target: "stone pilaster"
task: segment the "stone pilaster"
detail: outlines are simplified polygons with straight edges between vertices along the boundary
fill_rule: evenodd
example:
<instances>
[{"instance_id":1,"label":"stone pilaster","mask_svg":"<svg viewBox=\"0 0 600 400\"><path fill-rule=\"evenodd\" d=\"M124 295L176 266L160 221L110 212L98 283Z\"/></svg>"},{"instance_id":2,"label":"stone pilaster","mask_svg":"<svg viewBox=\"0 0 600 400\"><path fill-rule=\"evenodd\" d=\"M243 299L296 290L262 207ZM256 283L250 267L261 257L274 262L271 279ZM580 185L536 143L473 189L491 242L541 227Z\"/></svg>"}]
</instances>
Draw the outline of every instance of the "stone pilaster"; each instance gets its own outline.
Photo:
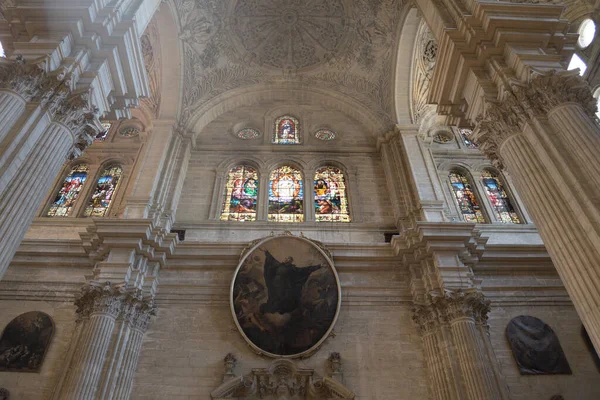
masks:
<instances>
[{"instance_id":1,"label":"stone pilaster","mask_svg":"<svg viewBox=\"0 0 600 400\"><path fill-rule=\"evenodd\" d=\"M497 372L495 357L490 357L486 344L487 330L479 328L486 325L489 304L478 291L447 291L443 295L427 296L427 304L419 305L414 309L413 318L423 337L424 350L432 386L432 393L436 399L466 399L473 400L502 399L506 398L503 389L496 376Z\"/></svg>"},{"instance_id":2,"label":"stone pilaster","mask_svg":"<svg viewBox=\"0 0 600 400\"><path fill-rule=\"evenodd\" d=\"M149 220L123 220L102 218L96 220L86 233L81 234L85 249L95 265L92 280L83 289L76 302L78 317L78 324L64 375L55 389L54 399L125 399L129 398L144 336L151 318L155 314L154 299L158 286L158 272L166 261L166 256L172 253L177 240L175 234L170 234Z\"/></svg>"}]
</instances>

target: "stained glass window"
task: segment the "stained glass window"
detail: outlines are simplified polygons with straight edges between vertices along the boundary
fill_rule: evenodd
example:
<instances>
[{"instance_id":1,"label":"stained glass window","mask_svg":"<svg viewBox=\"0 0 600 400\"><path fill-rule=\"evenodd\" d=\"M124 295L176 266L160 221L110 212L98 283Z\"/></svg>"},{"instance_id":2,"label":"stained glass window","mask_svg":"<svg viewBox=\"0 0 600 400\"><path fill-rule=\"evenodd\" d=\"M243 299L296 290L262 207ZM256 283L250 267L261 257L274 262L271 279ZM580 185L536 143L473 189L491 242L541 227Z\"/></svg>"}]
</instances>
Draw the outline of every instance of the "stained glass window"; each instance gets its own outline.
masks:
<instances>
[{"instance_id":1,"label":"stained glass window","mask_svg":"<svg viewBox=\"0 0 600 400\"><path fill-rule=\"evenodd\" d=\"M112 124L109 122L101 122L101 124L103 128L103 130L96 135L94 139L94 142L104 142L107 137Z\"/></svg>"},{"instance_id":2,"label":"stained glass window","mask_svg":"<svg viewBox=\"0 0 600 400\"><path fill-rule=\"evenodd\" d=\"M236 166L229 170L225 190L225 194L222 207L220 220L239 221L256 221L258 187L258 173L256 169L248 166Z\"/></svg>"},{"instance_id":3,"label":"stained glass window","mask_svg":"<svg viewBox=\"0 0 600 400\"><path fill-rule=\"evenodd\" d=\"M89 203L85 210L84 216L101 217L106 215L119 183L121 177L122 171L121 167L117 165L109 166L103 171L98 180L96 186Z\"/></svg>"},{"instance_id":4,"label":"stained glass window","mask_svg":"<svg viewBox=\"0 0 600 400\"><path fill-rule=\"evenodd\" d=\"M454 171L449 174L450 181L455 198L463 217L466 222L483 223L485 222L479 203L469 181L466 176L456 171Z\"/></svg>"},{"instance_id":5,"label":"stained glass window","mask_svg":"<svg viewBox=\"0 0 600 400\"><path fill-rule=\"evenodd\" d=\"M300 144L299 129L299 121L295 118L291 116L282 116L276 120L275 126L275 130L272 142L274 144Z\"/></svg>"},{"instance_id":6,"label":"stained glass window","mask_svg":"<svg viewBox=\"0 0 600 400\"><path fill-rule=\"evenodd\" d=\"M128 137L134 137L139 135L140 131L139 129L135 127L130 126L128 127L122 128L119 133L120 133L121 136Z\"/></svg>"},{"instance_id":7,"label":"stained glass window","mask_svg":"<svg viewBox=\"0 0 600 400\"><path fill-rule=\"evenodd\" d=\"M330 141L336 138L336 133L328 129L320 129L315 132L315 137L320 140L325 141Z\"/></svg>"},{"instance_id":8,"label":"stained glass window","mask_svg":"<svg viewBox=\"0 0 600 400\"><path fill-rule=\"evenodd\" d=\"M279 222L304 222L303 197L303 183L300 171L290 166L282 166L272 171L270 175L269 185L268 220Z\"/></svg>"},{"instance_id":9,"label":"stained glass window","mask_svg":"<svg viewBox=\"0 0 600 400\"><path fill-rule=\"evenodd\" d=\"M519 224L521 221L514 209L509 197L497 175L492 173L489 171L484 171L482 174L482 182L486 191L487 196L491 203L495 215L498 220L504 223L512 223Z\"/></svg>"},{"instance_id":10,"label":"stained glass window","mask_svg":"<svg viewBox=\"0 0 600 400\"><path fill-rule=\"evenodd\" d=\"M473 131L470 129L460 129L460 134L464 143L468 148L473 149L477 149L478 145L474 142L471 136L472 136Z\"/></svg>"},{"instance_id":11,"label":"stained glass window","mask_svg":"<svg viewBox=\"0 0 600 400\"><path fill-rule=\"evenodd\" d=\"M258 130L251 128L243 128L237 132L237 136L241 139L245 140L249 140L258 138L260 136L260 132Z\"/></svg>"},{"instance_id":12,"label":"stained glass window","mask_svg":"<svg viewBox=\"0 0 600 400\"><path fill-rule=\"evenodd\" d=\"M320 168L316 171L314 179L314 197L315 215L316 221L343 222L350 222L350 218L348 204L345 181L343 173L340 169L328 166Z\"/></svg>"},{"instance_id":13,"label":"stained glass window","mask_svg":"<svg viewBox=\"0 0 600 400\"><path fill-rule=\"evenodd\" d=\"M62 186L59 190L47 213L47 216L52 217L56 216L65 217L69 215L88 175L88 165L81 164L72 168L69 174L64 180Z\"/></svg>"}]
</instances>

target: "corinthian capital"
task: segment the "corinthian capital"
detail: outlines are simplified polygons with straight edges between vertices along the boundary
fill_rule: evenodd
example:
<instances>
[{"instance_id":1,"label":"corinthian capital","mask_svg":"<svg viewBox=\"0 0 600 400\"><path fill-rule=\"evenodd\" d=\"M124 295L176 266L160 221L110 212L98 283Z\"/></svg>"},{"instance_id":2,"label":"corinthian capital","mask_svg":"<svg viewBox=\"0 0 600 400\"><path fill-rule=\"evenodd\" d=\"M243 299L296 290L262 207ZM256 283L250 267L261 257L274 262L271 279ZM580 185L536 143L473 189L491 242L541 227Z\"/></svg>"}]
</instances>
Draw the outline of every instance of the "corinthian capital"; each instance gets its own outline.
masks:
<instances>
[{"instance_id":1,"label":"corinthian capital","mask_svg":"<svg viewBox=\"0 0 600 400\"><path fill-rule=\"evenodd\" d=\"M21 56L15 61L8 60L4 58L0 58L0 88L10 90L15 92L22 96L26 101L30 101L39 94L43 82L45 78L45 74L42 68L38 65L34 63L27 63Z\"/></svg>"},{"instance_id":2,"label":"corinthian capital","mask_svg":"<svg viewBox=\"0 0 600 400\"><path fill-rule=\"evenodd\" d=\"M477 124L473 137L479 147L498 168L503 168L503 161L499 150L502 144L510 137L522 132L526 123L536 116L544 116L556 106L567 103L575 103L580 105L586 113L592 118L597 110L596 102L586 81L575 71L556 71L552 70L535 76L528 84L513 83L502 97L502 101L486 101L485 114L477 119Z\"/></svg>"},{"instance_id":3,"label":"corinthian capital","mask_svg":"<svg viewBox=\"0 0 600 400\"><path fill-rule=\"evenodd\" d=\"M86 318L94 314L106 314L115 318L118 316L121 310L123 297L122 292L107 282L104 286L91 285L87 285L82 288L80 293L74 302L77 308L76 312L79 320Z\"/></svg>"},{"instance_id":4,"label":"corinthian capital","mask_svg":"<svg viewBox=\"0 0 600 400\"><path fill-rule=\"evenodd\" d=\"M66 90L57 90L48 103L48 111L55 121L62 123L70 129L75 138L75 142L68 157L70 159L79 157L84 150L93 142L93 139L102 128L97 115L98 109L90 103L90 90L76 93L70 93Z\"/></svg>"}]
</instances>

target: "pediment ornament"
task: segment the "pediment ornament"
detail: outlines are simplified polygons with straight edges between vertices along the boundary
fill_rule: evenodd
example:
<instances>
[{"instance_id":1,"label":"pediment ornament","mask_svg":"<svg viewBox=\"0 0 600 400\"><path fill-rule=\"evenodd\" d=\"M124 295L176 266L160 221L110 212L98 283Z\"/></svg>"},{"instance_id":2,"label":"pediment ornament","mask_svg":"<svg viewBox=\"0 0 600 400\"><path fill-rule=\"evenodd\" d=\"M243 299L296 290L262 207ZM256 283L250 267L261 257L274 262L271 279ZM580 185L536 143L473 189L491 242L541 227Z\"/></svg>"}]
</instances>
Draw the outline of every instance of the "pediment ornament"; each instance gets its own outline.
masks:
<instances>
[{"instance_id":1,"label":"pediment ornament","mask_svg":"<svg viewBox=\"0 0 600 400\"><path fill-rule=\"evenodd\" d=\"M286 359L275 359L267 368L257 368L245 376L233 376L233 369L235 365L235 357L229 353L225 359L225 371L224 383L211 393L212 400L234 399L297 400L355 399L354 393L342 384L341 379L337 379L341 366L339 353L332 353L330 359L332 375L323 377L317 375L313 369L303 368L298 368L293 361Z\"/></svg>"}]
</instances>

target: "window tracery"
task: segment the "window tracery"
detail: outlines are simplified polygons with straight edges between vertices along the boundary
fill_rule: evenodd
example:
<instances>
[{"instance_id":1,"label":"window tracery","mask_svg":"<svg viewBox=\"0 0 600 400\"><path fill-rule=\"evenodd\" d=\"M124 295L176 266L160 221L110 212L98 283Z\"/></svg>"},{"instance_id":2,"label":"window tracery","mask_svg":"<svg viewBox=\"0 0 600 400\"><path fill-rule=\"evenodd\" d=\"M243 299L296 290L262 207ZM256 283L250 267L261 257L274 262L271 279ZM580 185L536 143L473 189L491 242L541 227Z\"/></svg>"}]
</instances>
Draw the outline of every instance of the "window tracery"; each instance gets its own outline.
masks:
<instances>
[{"instance_id":1,"label":"window tracery","mask_svg":"<svg viewBox=\"0 0 600 400\"><path fill-rule=\"evenodd\" d=\"M504 223L509 223L520 224L521 221L513 206L511 201L497 174L491 172L486 170L481 175L482 182L486 192L486 194L492 206L496 219Z\"/></svg>"},{"instance_id":2,"label":"window tracery","mask_svg":"<svg viewBox=\"0 0 600 400\"><path fill-rule=\"evenodd\" d=\"M457 206L458 206L463 217L466 222L481 223L485 223L485 220L481 210L479 202L469 180L465 175L458 171L451 171L449 174L449 178Z\"/></svg>"},{"instance_id":3,"label":"window tracery","mask_svg":"<svg viewBox=\"0 0 600 400\"><path fill-rule=\"evenodd\" d=\"M304 217L303 200L304 192L302 176L299 170L287 165L273 170L270 175L268 193L268 220L275 222L304 222Z\"/></svg>"},{"instance_id":4,"label":"window tracery","mask_svg":"<svg viewBox=\"0 0 600 400\"><path fill-rule=\"evenodd\" d=\"M96 186L84 213L84 217L101 217L106 216L119 184L122 174L122 168L118 165L113 165L104 169L97 181Z\"/></svg>"},{"instance_id":5,"label":"window tracery","mask_svg":"<svg viewBox=\"0 0 600 400\"><path fill-rule=\"evenodd\" d=\"M346 186L343 172L338 168L330 166L318 168L315 174L314 181L314 195L315 217L317 222L350 222L350 219Z\"/></svg>"},{"instance_id":6,"label":"window tracery","mask_svg":"<svg viewBox=\"0 0 600 400\"><path fill-rule=\"evenodd\" d=\"M243 140L250 140L258 138L260 136L260 132L257 130L253 128L242 128L244 129L240 129L237 133L237 137Z\"/></svg>"},{"instance_id":7,"label":"window tracery","mask_svg":"<svg viewBox=\"0 0 600 400\"><path fill-rule=\"evenodd\" d=\"M240 165L230 169L227 175L227 179L225 189L225 194L222 206L220 219L231 221L255 221L257 212L258 185L259 185L258 173L256 169L245 165Z\"/></svg>"},{"instance_id":8,"label":"window tracery","mask_svg":"<svg viewBox=\"0 0 600 400\"><path fill-rule=\"evenodd\" d=\"M275 129L272 144L299 144L300 142L299 130L300 126L298 119L288 115L280 117L276 120L275 125Z\"/></svg>"},{"instance_id":9,"label":"window tracery","mask_svg":"<svg viewBox=\"0 0 600 400\"><path fill-rule=\"evenodd\" d=\"M58 191L53 202L45 215L51 217L64 217L69 216L77 198L87 178L89 167L84 164L80 164L73 167L70 172L65 178L61 187Z\"/></svg>"}]
</instances>

